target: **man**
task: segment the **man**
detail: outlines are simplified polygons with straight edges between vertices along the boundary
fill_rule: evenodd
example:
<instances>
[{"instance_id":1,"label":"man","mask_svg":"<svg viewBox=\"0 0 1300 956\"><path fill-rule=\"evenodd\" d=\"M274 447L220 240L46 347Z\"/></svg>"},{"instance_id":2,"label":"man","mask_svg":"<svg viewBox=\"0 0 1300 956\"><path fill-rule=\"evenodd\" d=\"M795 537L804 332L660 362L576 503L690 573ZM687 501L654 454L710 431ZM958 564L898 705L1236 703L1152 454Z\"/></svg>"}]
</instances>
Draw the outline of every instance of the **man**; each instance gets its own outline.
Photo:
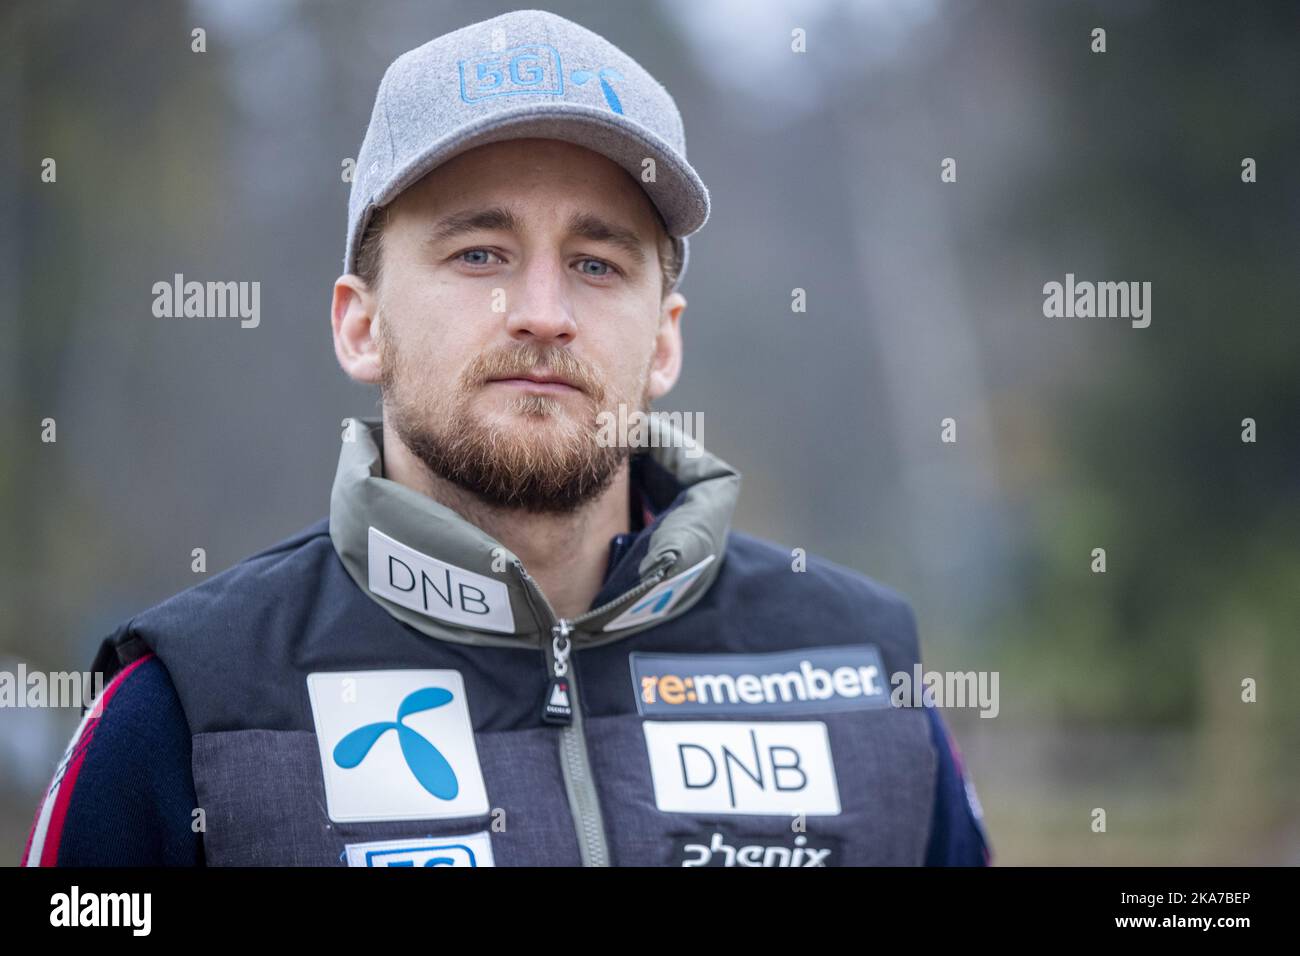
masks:
<instances>
[{"instance_id":1,"label":"man","mask_svg":"<svg viewBox=\"0 0 1300 956\"><path fill-rule=\"evenodd\" d=\"M347 421L327 520L126 622L103 644L94 666L110 677L99 714L87 714L38 812L25 860L30 864L739 865L983 864L989 860L972 792L935 709L891 706L889 676L919 662L913 613L896 593L847 570L729 530L741 477L672 423L654 418L636 449L607 425L636 419L679 378L687 239L708 217L708 193L685 159L684 133L673 99L636 63L602 38L553 14L522 10L454 31L400 57L383 77L353 182L344 273L335 283L331 322L338 362L353 379L381 386L383 418Z\"/></svg>"}]
</instances>

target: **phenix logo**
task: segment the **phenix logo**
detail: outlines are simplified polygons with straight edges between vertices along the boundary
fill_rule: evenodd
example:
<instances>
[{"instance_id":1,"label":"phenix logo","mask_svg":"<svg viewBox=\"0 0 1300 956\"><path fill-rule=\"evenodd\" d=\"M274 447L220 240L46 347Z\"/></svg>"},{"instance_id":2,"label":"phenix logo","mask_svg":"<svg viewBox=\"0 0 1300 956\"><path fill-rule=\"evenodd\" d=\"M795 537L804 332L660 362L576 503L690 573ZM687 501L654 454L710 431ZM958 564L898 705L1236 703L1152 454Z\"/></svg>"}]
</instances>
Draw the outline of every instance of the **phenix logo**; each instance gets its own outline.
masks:
<instances>
[{"instance_id":1,"label":"phenix logo","mask_svg":"<svg viewBox=\"0 0 1300 956\"><path fill-rule=\"evenodd\" d=\"M821 867L827 866L832 849L806 847L807 837L801 834L794 839L795 846L750 844L737 847L724 842L727 838L722 832L714 832L708 845L687 843L681 847L686 854L695 854L694 858L682 859L682 867L716 866L721 867Z\"/></svg>"},{"instance_id":2,"label":"phenix logo","mask_svg":"<svg viewBox=\"0 0 1300 956\"><path fill-rule=\"evenodd\" d=\"M443 754L423 736L403 723L404 719L413 714L444 706L453 700L453 694L444 688L425 688L407 695L400 703L395 720L367 724L347 734L335 747L333 757L336 764L345 769L352 769L359 765L382 736L390 730L395 730L406 764L422 787L435 797L445 800L454 800L460 790L457 777Z\"/></svg>"}]
</instances>

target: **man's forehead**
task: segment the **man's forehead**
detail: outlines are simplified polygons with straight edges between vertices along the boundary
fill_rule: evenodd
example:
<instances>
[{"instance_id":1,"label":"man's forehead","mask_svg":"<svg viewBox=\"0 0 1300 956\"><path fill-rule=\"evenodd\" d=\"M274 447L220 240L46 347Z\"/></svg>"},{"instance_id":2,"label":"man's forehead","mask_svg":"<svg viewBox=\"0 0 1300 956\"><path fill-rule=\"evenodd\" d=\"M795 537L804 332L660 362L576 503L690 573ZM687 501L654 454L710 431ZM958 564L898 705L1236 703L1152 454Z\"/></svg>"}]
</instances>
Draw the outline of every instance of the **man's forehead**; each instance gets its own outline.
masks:
<instances>
[{"instance_id":1,"label":"man's forehead","mask_svg":"<svg viewBox=\"0 0 1300 956\"><path fill-rule=\"evenodd\" d=\"M646 202L651 202L634 177L623 167L596 151L564 140L526 137L502 140L475 146L447 159L430 170L401 195L418 195L425 201L441 200L449 192L479 193L508 188L528 190L551 184L568 191L587 189L604 193L613 201L625 200L640 193Z\"/></svg>"},{"instance_id":2,"label":"man's forehead","mask_svg":"<svg viewBox=\"0 0 1300 956\"><path fill-rule=\"evenodd\" d=\"M510 205L518 211L522 205L534 203L543 190L576 202L584 200L592 212L634 227L641 224L635 220L657 221L659 216L653 202L630 172L594 150L559 139L518 138L478 145L435 167L401 193L393 203L442 210L458 198L466 205Z\"/></svg>"}]
</instances>

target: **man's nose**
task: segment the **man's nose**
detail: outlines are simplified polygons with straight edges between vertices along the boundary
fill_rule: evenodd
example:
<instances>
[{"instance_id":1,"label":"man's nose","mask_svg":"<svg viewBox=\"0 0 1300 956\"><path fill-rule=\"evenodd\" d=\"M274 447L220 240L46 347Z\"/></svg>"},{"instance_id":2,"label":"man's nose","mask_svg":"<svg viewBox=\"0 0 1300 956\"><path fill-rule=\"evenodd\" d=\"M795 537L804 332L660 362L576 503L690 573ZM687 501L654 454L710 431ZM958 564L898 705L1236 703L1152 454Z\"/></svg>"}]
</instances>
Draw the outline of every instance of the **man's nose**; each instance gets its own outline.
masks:
<instances>
[{"instance_id":1,"label":"man's nose","mask_svg":"<svg viewBox=\"0 0 1300 956\"><path fill-rule=\"evenodd\" d=\"M577 327L573 314L563 263L535 258L518 275L518 280L506 289L507 330L512 337L522 339L555 340L566 344L576 335Z\"/></svg>"}]
</instances>

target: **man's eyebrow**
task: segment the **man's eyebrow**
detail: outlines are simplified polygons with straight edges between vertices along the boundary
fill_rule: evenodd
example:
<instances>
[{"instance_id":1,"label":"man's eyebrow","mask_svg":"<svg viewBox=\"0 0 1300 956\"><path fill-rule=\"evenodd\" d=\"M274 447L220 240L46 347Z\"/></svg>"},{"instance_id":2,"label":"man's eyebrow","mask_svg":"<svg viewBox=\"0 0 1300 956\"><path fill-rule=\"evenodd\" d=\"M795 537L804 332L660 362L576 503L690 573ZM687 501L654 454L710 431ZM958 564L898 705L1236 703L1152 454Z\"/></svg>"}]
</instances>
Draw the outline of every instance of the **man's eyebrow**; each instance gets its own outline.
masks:
<instances>
[{"instance_id":1,"label":"man's eyebrow","mask_svg":"<svg viewBox=\"0 0 1300 956\"><path fill-rule=\"evenodd\" d=\"M440 219L428 233L427 241L432 244L446 242L464 234L476 231L499 231L519 234L523 232L521 220L509 209L497 206L474 210L469 210L450 214ZM640 237L633 230L609 222L594 214L575 212L569 218L566 224L568 232L592 241L609 243L624 251L639 266L644 265L647 259Z\"/></svg>"},{"instance_id":2,"label":"man's eyebrow","mask_svg":"<svg viewBox=\"0 0 1300 956\"><path fill-rule=\"evenodd\" d=\"M510 210L503 207L490 207L482 209L464 211L451 214L440 219L428 234L428 243L439 243L448 241L466 233L477 231L501 231L517 233L522 232L522 223Z\"/></svg>"},{"instance_id":3,"label":"man's eyebrow","mask_svg":"<svg viewBox=\"0 0 1300 956\"><path fill-rule=\"evenodd\" d=\"M641 240L637 233L630 229L610 223L591 213L575 213L569 217L567 225L568 231L592 241L609 243L621 249L634 260L638 266L645 265L646 257Z\"/></svg>"}]
</instances>

